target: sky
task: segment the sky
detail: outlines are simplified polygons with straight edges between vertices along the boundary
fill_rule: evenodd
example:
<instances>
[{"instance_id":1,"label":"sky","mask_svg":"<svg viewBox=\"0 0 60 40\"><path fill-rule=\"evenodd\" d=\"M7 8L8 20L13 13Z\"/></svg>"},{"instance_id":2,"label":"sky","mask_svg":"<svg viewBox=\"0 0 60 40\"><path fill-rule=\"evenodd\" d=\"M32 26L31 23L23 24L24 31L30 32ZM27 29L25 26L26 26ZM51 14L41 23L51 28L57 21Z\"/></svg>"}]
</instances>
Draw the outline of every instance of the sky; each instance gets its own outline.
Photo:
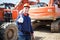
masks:
<instances>
[{"instance_id":1,"label":"sky","mask_svg":"<svg viewBox=\"0 0 60 40\"><path fill-rule=\"evenodd\" d=\"M15 4L19 2L20 1L22 0L0 0L0 4L3 3L14 3ZM48 3L49 0L40 0L43 1L46 3ZM37 1L35 0L30 0L33 1Z\"/></svg>"},{"instance_id":2,"label":"sky","mask_svg":"<svg viewBox=\"0 0 60 40\"><path fill-rule=\"evenodd\" d=\"M19 2L21 0L0 0L0 4L3 3L14 3L15 4Z\"/></svg>"}]
</instances>

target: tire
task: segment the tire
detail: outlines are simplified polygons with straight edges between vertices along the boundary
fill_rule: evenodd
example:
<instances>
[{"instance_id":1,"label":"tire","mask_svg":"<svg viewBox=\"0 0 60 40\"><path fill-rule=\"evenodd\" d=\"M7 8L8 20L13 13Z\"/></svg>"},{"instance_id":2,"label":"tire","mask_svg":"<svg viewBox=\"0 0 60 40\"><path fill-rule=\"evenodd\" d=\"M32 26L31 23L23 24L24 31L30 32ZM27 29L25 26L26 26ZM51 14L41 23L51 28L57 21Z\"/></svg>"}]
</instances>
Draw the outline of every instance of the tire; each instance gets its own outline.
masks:
<instances>
[{"instance_id":1,"label":"tire","mask_svg":"<svg viewBox=\"0 0 60 40\"><path fill-rule=\"evenodd\" d=\"M56 25L55 29L55 32L60 32L60 20L56 21L55 27Z\"/></svg>"},{"instance_id":2,"label":"tire","mask_svg":"<svg viewBox=\"0 0 60 40\"><path fill-rule=\"evenodd\" d=\"M54 22L52 23L51 24L51 32L55 32L55 22Z\"/></svg>"},{"instance_id":3,"label":"tire","mask_svg":"<svg viewBox=\"0 0 60 40\"><path fill-rule=\"evenodd\" d=\"M60 30L60 20L58 20L54 22L51 24L51 32L59 32Z\"/></svg>"},{"instance_id":4,"label":"tire","mask_svg":"<svg viewBox=\"0 0 60 40\"><path fill-rule=\"evenodd\" d=\"M4 30L5 29L0 28L0 40L3 40L4 36L3 38Z\"/></svg>"},{"instance_id":5,"label":"tire","mask_svg":"<svg viewBox=\"0 0 60 40\"><path fill-rule=\"evenodd\" d=\"M16 25L12 23L5 23L1 25L2 27L3 30L4 28L3 35L4 39L2 40L17 40L18 33L17 35L18 31L18 29Z\"/></svg>"}]
</instances>

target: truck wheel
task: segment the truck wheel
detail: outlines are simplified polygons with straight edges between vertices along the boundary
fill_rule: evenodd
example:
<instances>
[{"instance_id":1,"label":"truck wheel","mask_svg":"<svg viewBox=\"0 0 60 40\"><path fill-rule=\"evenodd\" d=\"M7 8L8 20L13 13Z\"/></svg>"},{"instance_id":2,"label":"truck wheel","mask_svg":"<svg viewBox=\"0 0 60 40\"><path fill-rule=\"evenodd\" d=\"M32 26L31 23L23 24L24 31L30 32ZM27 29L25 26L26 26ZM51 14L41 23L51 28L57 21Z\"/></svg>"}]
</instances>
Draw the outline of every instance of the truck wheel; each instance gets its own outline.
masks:
<instances>
[{"instance_id":1,"label":"truck wheel","mask_svg":"<svg viewBox=\"0 0 60 40\"><path fill-rule=\"evenodd\" d=\"M60 20L56 21L51 24L51 32L59 32L60 28Z\"/></svg>"},{"instance_id":2,"label":"truck wheel","mask_svg":"<svg viewBox=\"0 0 60 40\"><path fill-rule=\"evenodd\" d=\"M4 34L3 35L4 39L2 40L17 40L17 36L18 30L16 25L11 23L4 23L3 25L2 23L2 27L4 30Z\"/></svg>"},{"instance_id":3,"label":"truck wheel","mask_svg":"<svg viewBox=\"0 0 60 40\"><path fill-rule=\"evenodd\" d=\"M55 28L55 32L60 32L60 20L58 20L57 22L56 20Z\"/></svg>"},{"instance_id":4,"label":"truck wheel","mask_svg":"<svg viewBox=\"0 0 60 40\"><path fill-rule=\"evenodd\" d=\"M55 23L54 21L51 25L51 32L54 32L55 30Z\"/></svg>"},{"instance_id":5,"label":"truck wheel","mask_svg":"<svg viewBox=\"0 0 60 40\"><path fill-rule=\"evenodd\" d=\"M5 29L0 28L0 40L3 40L4 36L3 38L4 30Z\"/></svg>"}]
</instances>

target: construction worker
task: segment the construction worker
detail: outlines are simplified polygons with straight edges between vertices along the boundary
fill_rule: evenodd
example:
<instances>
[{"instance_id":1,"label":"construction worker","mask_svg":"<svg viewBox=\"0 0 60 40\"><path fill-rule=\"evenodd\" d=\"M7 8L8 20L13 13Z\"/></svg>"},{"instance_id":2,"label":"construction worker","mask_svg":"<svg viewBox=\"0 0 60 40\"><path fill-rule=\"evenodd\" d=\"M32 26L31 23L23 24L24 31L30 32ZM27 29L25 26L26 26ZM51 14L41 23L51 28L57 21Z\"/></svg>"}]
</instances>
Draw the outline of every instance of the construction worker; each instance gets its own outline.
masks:
<instances>
[{"instance_id":1,"label":"construction worker","mask_svg":"<svg viewBox=\"0 0 60 40\"><path fill-rule=\"evenodd\" d=\"M19 12L19 15L16 21L16 22L18 26L18 31L19 29L18 34L18 40L31 40L31 36L33 36L33 30L31 24L31 20L28 13L30 6L30 5L26 3L25 5L24 3L24 9L23 7L22 11ZM17 20L20 18L22 20Z\"/></svg>"}]
</instances>

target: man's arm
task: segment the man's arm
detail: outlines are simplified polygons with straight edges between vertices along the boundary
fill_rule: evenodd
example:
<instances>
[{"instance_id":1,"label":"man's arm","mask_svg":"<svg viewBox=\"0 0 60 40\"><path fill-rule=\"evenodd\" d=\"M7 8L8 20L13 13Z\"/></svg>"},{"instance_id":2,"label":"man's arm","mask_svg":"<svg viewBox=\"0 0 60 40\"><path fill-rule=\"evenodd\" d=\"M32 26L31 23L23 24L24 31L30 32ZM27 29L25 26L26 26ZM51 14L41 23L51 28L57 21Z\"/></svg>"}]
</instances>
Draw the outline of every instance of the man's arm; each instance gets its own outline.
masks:
<instances>
[{"instance_id":1,"label":"man's arm","mask_svg":"<svg viewBox=\"0 0 60 40\"><path fill-rule=\"evenodd\" d=\"M31 23L31 18L30 20L30 25L31 33L33 34L34 33L33 30Z\"/></svg>"}]
</instances>

